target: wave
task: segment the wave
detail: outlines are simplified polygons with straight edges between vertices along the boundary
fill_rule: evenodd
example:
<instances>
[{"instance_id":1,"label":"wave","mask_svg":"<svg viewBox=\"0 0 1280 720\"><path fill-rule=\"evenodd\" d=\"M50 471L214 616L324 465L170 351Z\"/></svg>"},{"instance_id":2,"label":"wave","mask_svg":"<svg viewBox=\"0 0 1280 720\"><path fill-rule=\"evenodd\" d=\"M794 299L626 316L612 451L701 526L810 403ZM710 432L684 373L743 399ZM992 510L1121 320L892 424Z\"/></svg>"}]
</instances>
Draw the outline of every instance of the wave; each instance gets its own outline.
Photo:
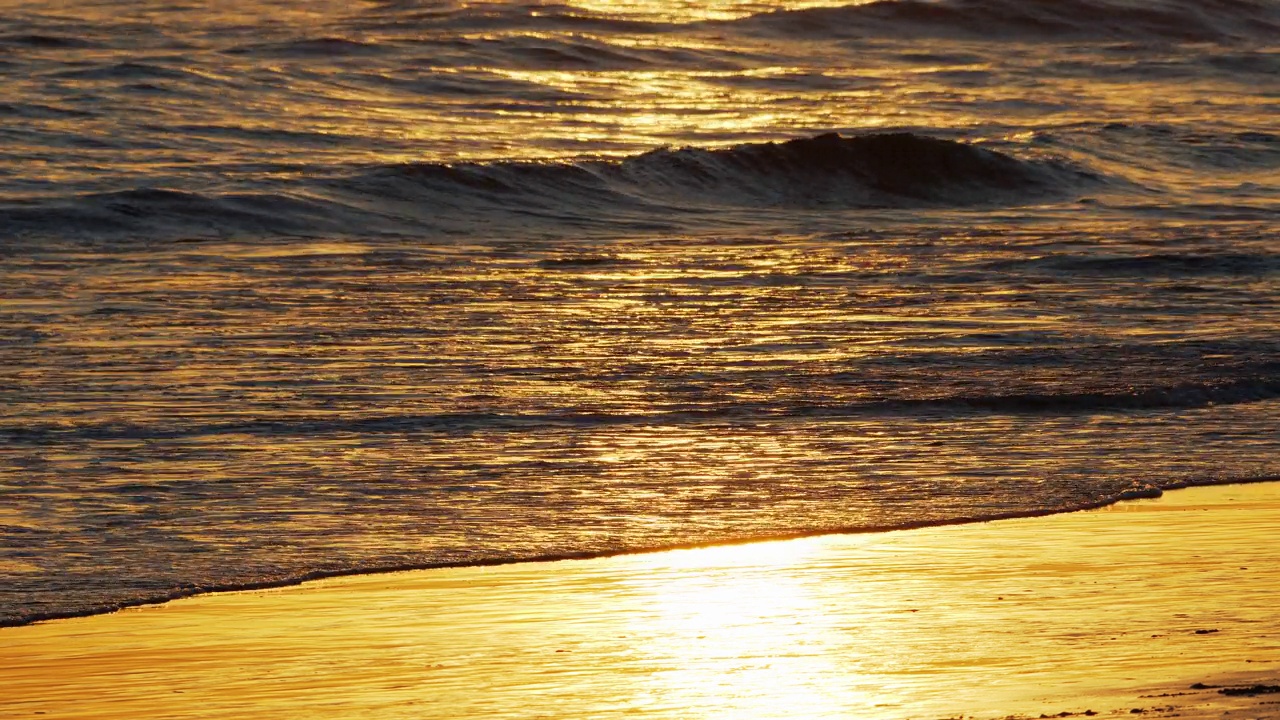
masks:
<instances>
[{"instance_id":1,"label":"wave","mask_svg":"<svg viewBox=\"0 0 1280 720\"><path fill-rule=\"evenodd\" d=\"M98 64L87 67L80 67L52 72L49 76L67 80L98 81L178 80L202 79L200 75L190 70L176 69L153 63L127 61L123 62Z\"/></svg>"},{"instance_id":2,"label":"wave","mask_svg":"<svg viewBox=\"0 0 1280 720\"><path fill-rule=\"evenodd\" d=\"M545 221L553 227L615 227L619 222L648 223L713 216L721 210L886 209L1000 207L1068 199L1082 188L1107 182L1102 176L1059 159L1023 159L974 145L905 132L844 137L833 133L778 143L745 144L723 149L660 149L621 160L592 159L575 162L410 163L376 167L339 176L322 168L296 183L233 193L210 194L162 188L146 188L0 206L0 221L15 235L83 236L111 232L137 236L222 237L235 235L406 232L485 232L514 223L527 229L531 221Z\"/></svg>"},{"instance_id":3,"label":"wave","mask_svg":"<svg viewBox=\"0 0 1280 720\"><path fill-rule=\"evenodd\" d=\"M608 34L620 33L651 34L667 32L681 25L637 18L619 17L616 13L598 14L577 6L551 2L521 3L442 3L431 0L375 0L348 19L346 24L362 32L443 32L452 36L498 32L515 29L520 32L561 31Z\"/></svg>"},{"instance_id":4,"label":"wave","mask_svg":"<svg viewBox=\"0 0 1280 720\"><path fill-rule=\"evenodd\" d=\"M730 421L796 419L838 419L872 415L922 416L943 414L992 413L1006 415L1068 415L1082 412L1176 410L1268 401L1280 398L1280 377L1263 377L1090 391L959 394L930 397L884 397L835 402L762 402L660 409L639 414L566 409L543 413L490 411L367 416L356 418L264 418L187 426L168 423L162 426L112 423L46 426L33 425L0 427L0 437L10 444L41 444L53 439L110 440L147 440L238 435L305 437L357 432L363 435L412 432L457 435L491 432L539 432L599 426L705 423Z\"/></svg>"},{"instance_id":5,"label":"wave","mask_svg":"<svg viewBox=\"0 0 1280 720\"><path fill-rule=\"evenodd\" d=\"M908 133L889 133L849 137L829 134L775 144L742 145L725 150L655 150L608 169L616 182L633 185L647 194L673 193L683 197L710 197L726 203L751 205L875 207L954 206L1017 204L1061 194L1083 182L1101 180L1098 176L1053 160L1022 160L977 146Z\"/></svg>"},{"instance_id":6,"label":"wave","mask_svg":"<svg viewBox=\"0 0 1280 720\"><path fill-rule=\"evenodd\" d=\"M1157 123L1134 124L1113 122L1101 126L1091 133L1095 142L1112 144L1121 149L1140 148L1149 152L1153 151L1172 166L1189 168L1201 172L1264 170L1280 169L1280 135L1257 130L1241 131L1208 131Z\"/></svg>"},{"instance_id":7,"label":"wave","mask_svg":"<svg viewBox=\"0 0 1280 720\"><path fill-rule=\"evenodd\" d=\"M0 34L0 48L7 46L44 49L100 49L108 47L101 43L82 37L41 33L13 33L9 34Z\"/></svg>"},{"instance_id":8,"label":"wave","mask_svg":"<svg viewBox=\"0 0 1280 720\"><path fill-rule=\"evenodd\" d=\"M879 0L847 5L774 10L734 19L697 21L694 12L681 21L595 12L582 7L558 3L518 4L444 5L416 0L386 0L372 4L349 20L351 27L363 32L446 32L455 36L517 30L521 32L574 32L586 34L659 35L701 27L717 32L725 30L799 38L932 37L1154 41L1229 42L1244 40L1270 42L1280 31L1280 9L1274 0Z\"/></svg>"},{"instance_id":9,"label":"wave","mask_svg":"<svg viewBox=\"0 0 1280 720\"><path fill-rule=\"evenodd\" d=\"M283 193L229 193L216 195L160 188L141 188L127 191L85 194L72 198L38 202L14 203L0 209L0 224L5 226L11 237L56 237L64 239L109 237L125 235L148 239L159 237L220 237L232 235L305 235L349 230L355 218L351 209L343 209L330 202L310 200Z\"/></svg>"},{"instance_id":10,"label":"wave","mask_svg":"<svg viewBox=\"0 0 1280 720\"><path fill-rule=\"evenodd\" d=\"M583 101L594 97L586 92L555 87L530 81L515 79L489 69L467 68L448 70L434 69L428 74L404 77L380 73L361 73L352 76L370 86L423 97L461 97L478 106L509 105L545 105Z\"/></svg>"},{"instance_id":11,"label":"wave","mask_svg":"<svg viewBox=\"0 0 1280 720\"><path fill-rule=\"evenodd\" d=\"M1221 42L1251 41L1270 42L1280 34L1280 4L1270 0L910 0L881 0L867 4L772 11L727 23L748 32L793 37L831 38L886 37L947 37L1028 40L1065 39L1146 41Z\"/></svg>"},{"instance_id":12,"label":"wave","mask_svg":"<svg viewBox=\"0 0 1280 720\"><path fill-rule=\"evenodd\" d=\"M575 163L412 164L383 168L338 184L344 190L367 193L372 190L408 200L433 196L444 205L450 198L556 217L589 216L612 209L641 210L708 210L720 208L836 209L994 206L1014 205L1067 196L1082 185L1102 181L1099 176L1055 160L1022 160L977 146L907 133L890 133L848 137L830 134L778 143L747 144L725 149L659 149L618 162L594 161Z\"/></svg>"},{"instance_id":13,"label":"wave","mask_svg":"<svg viewBox=\"0 0 1280 720\"><path fill-rule=\"evenodd\" d=\"M1188 409L1217 405L1251 403L1280 398L1280 378L1261 377L1212 382L1194 382L1152 387L1118 390L1057 393L1025 393L914 400L905 403L915 407L966 408L1005 413L1066 413L1083 411L1118 410Z\"/></svg>"},{"instance_id":14,"label":"wave","mask_svg":"<svg viewBox=\"0 0 1280 720\"><path fill-rule=\"evenodd\" d=\"M71 118L75 119L96 117L96 112L77 108L69 108L40 103L16 103L0 102L0 117L14 117L24 119L57 119Z\"/></svg>"},{"instance_id":15,"label":"wave","mask_svg":"<svg viewBox=\"0 0 1280 720\"><path fill-rule=\"evenodd\" d=\"M831 527L702 541L627 548L612 550L568 552L533 555L516 555L453 561L362 565L336 569L315 570L278 577L252 579L240 582L201 583L185 583L165 591L132 598L52 611L18 611L14 614L0 614L0 628L18 627L35 623L113 613L128 608L160 604L198 595L261 590L294 586L323 579L414 571L464 567L490 567L523 563L540 563L613 557L686 549L691 549L842 534L867 534L1043 517L1104 508L1121 502L1161 497L1165 491L1196 487L1249 484L1280 481L1280 476L1261 475L1233 477L1207 477L1173 480L1158 484L1138 482L1094 499L1069 505L895 523Z\"/></svg>"},{"instance_id":16,"label":"wave","mask_svg":"<svg viewBox=\"0 0 1280 720\"><path fill-rule=\"evenodd\" d=\"M1085 257L1062 255L989 263L983 266L991 270L1029 272L1040 270L1077 275L1157 277L1238 276L1268 275L1280 271L1280 254L1237 252L1218 253L1155 253L1129 256L1121 255L1106 257Z\"/></svg>"},{"instance_id":17,"label":"wave","mask_svg":"<svg viewBox=\"0 0 1280 720\"><path fill-rule=\"evenodd\" d=\"M227 55L248 55L271 58L318 57L328 58L336 56L378 54L387 51L377 43L332 36L295 39L284 41L243 44L221 50Z\"/></svg>"},{"instance_id":18,"label":"wave","mask_svg":"<svg viewBox=\"0 0 1280 720\"><path fill-rule=\"evenodd\" d=\"M463 34L440 37L431 32L424 37L405 38L376 42L329 36L305 36L282 41L241 44L221 50L222 54L266 60L382 56L392 60L430 69L432 75L446 68L453 72L474 72L481 68L490 71L501 68L523 71L550 70L612 70L668 68L697 68L703 72L715 70L740 70L751 65L766 64L777 59L764 54L752 54L740 49L691 48L637 45L613 42L609 38L576 33L570 27L571 34L559 37L550 33L531 35L514 32L510 34ZM520 26L514 17L512 30Z\"/></svg>"}]
</instances>

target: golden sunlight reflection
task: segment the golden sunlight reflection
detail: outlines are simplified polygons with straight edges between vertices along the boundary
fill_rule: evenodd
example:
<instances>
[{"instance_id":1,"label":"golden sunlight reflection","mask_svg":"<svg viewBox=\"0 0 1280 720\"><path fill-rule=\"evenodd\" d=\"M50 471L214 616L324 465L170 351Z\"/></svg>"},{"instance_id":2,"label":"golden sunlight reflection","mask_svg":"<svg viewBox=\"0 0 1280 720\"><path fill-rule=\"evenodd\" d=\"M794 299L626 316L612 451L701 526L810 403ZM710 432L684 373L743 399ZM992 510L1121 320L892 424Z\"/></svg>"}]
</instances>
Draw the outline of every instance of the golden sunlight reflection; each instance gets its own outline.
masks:
<instances>
[{"instance_id":1,"label":"golden sunlight reflection","mask_svg":"<svg viewBox=\"0 0 1280 720\"><path fill-rule=\"evenodd\" d=\"M578 717L607 718L860 718L865 720L1097 711L1127 715L1136 699L1229 674L1272 682L1280 657L1274 634L1280 561L1275 543L1258 542L1280 523L1280 483L1186 490L1097 512L879 534L836 536L565 562L465 568L337 579L283 590L207 596L105 616L0 630L0 715L148 719L174 716L175 702L199 709L204 720L378 717L384 719ZM1136 700L1143 708L1173 701Z\"/></svg>"},{"instance_id":2,"label":"golden sunlight reflection","mask_svg":"<svg viewBox=\"0 0 1280 720\"><path fill-rule=\"evenodd\" d=\"M635 573L635 607L624 613L630 635L638 639L637 650L665 668L638 681L636 694L662 698L667 705L692 709L701 708L720 717L826 717L852 705L866 705L869 699L846 683L830 681L841 675L841 662L829 655L807 650L844 631L805 581L804 568L821 540L803 540L731 546L644 556L641 562L649 568Z\"/></svg>"},{"instance_id":3,"label":"golden sunlight reflection","mask_svg":"<svg viewBox=\"0 0 1280 720\"><path fill-rule=\"evenodd\" d=\"M842 3L837 0L775 0L771 2L755 2L740 0L572 0L568 5L596 14L619 18L633 18L655 21L678 22L692 22L706 20L728 20L765 12L829 6L867 4L873 0L850 0Z\"/></svg>"}]
</instances>

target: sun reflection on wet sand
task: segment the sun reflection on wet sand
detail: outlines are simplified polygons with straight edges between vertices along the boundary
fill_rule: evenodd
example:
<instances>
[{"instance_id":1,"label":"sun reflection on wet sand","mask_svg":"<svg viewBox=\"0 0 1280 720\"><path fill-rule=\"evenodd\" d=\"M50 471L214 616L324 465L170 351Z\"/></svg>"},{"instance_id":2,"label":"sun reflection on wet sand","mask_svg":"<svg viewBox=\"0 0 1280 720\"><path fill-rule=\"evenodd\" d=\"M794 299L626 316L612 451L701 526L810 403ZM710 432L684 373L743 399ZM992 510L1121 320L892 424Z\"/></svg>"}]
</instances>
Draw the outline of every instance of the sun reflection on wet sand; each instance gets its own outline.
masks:
<instances>
[{"instance_id":1,"label":"sun reflection on wet sand","mask_svg":"<svg viewBox=\"0 0 1280 720\"><path fill-rule=\"evenodd\" d=\"M557 563L457 569L337 579L284 590L208 596L101 617L0 630L0 714L46 712L61 718L171 717L176 703L192 717L324 718L589 717L894 718L1097 710L1176 702L1138 698L1221 676L1272 681L1280 659L1274 596L1280 585L1280 549L1266 540L1280 521L1280 483L1193 489L1096 512L871 535L836 536Z\"/></svg>"},{"instance_id":2,"label":"sun reflection on wet sand","mask_svg":"<svg viewBox=\"0 0 1280 720\"><path fill-rule=\"evenodd\" d=\"M814 540L801 540L668 553L643 557L635 575L634 603L623 610L630 636L643 640L636 645L640 654L664 669L636 679L635 696L658 698L674 713L699 709L719 717L823 717L839 712L841 708L867 703L860 693L843 685L823 681L840 673L839 658L805 652L812 639L840 632L835 615L824 611L822 595L813 592L795 568L804 567L818 546ZM798 633L779 629L792 625Z\"/></svg>"}]
</instances>

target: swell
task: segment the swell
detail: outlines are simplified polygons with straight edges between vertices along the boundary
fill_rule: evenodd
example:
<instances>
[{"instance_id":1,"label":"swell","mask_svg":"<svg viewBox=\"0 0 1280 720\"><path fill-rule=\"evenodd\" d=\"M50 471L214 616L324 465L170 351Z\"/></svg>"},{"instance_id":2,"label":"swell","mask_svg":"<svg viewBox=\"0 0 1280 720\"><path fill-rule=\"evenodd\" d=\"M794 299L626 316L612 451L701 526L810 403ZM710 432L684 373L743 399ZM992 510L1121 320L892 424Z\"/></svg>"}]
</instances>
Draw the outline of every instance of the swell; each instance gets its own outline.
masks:
<instances>
[{"instance_id":1,"label":"swell","mask_svg":"<svg viewBox=\"0 0 1280 720\"><path fill-rule=\"evenodd\" d=\"M1257 252L1202 252L1198 253L1153 253L1138 255L1122 255L1095 257L1085 257L1066 255L988 263L983 266L988 270L1028 272L1046 271L1074 276L1159 277L1245 276L1261 276L1280 272L1280 254Z\"/></svg>"},{"instance_id":2,"label":"swell","mask_svg":"<svg viewBox=\"0 0 1280 720\"><path fill-rule=\"evenodd\" d=\"M10 237L54 237L65 239L129 236L143 238L172 237L219 237L245 235L309 234L346 231L361 220L360 213L332 202L297 196L289 192L244 192L217 194L161 188L145 187L126 191L86 194L68 198L13 202L0 206L0 225L5 226Z\"/></svg>"},{"instance_id":3,"label":"swell","mask_svg":"<svg viewBox=\"0 0 1280 720\"><path fill-rule=\"evenodd\" d=\"M1093 130L1082 140L1100 151L1108 146L1132 152L1155 153L1170 166L1189 169L1198 173L1210 173L1219 174L1223 171L1241 171L1258 170L1272 172L1280 168L1280 135L1259 130L1206 131L1202 128L1186 127L1160 123L1129 123L1111 122Z\"/></svg>"},{"instance_id":4,"label":"swell","mask_svg":"<svg viewBox=\"0 0 1280 720\"><path fill-rule=\"evenodd\" d=\"M347 19L346 24L360 31L433 31L455 36L466 34L498 33L506 30L529 31L572 31L584 33L619 34L661 33L680 28L677 24L634 18L621 17L616 13L596 14L579 7L557 3L424 3L411 0L386 0L367 4L367 8Z\"/></svg>"},{"instance_id":5,"label":"swell","mask_svg":"<svg viewBox=\"0 0 1280 720\"><path fill-rule=\"evenodd\" d=\"M75 35L29 32L0 34L0 48L7 46L13 46L27 48L64 50L75 49L101 49L107 46L99 42Z\"/></svg>"},{"instance_id":6,"label":"swell","mask_svg":"<svg viewBox=\"0 0 1280 720\"><path fill-rule=\"evenodd\" d=\"M402 61L405 54L423 54L408 61L410 65L430 68L433 76L444 66L455 72L472 72L502 68L524 71L541 70L610 70L696 67L703 71L744 69L746 63L763 64L771 58L766 54L753 55L741 50L722 50L634 46L574 32L562 38L546 32L533 37L524 33L525 28L511 34L479 33L440 36L438 27L425 37L408 39L402 37L382 44L329 36L309 36L283 41L238 45L222 50L224 54L262 60L321 57L338 58L381 56L390 61ZM529 17L519 17L512 20L514 27Z\"/></svg>"},{"instance_id":7,"label":"swell","mask_svg":"<svg viewBox=\"0 0 1280 720\"><path fill-rule=\"evenodd\" d=\"M783 419L834 419L863 416L987 413L1014 415L1066 415L1084 412L1119 411L1186 410L1214 406L1262 402L1280 398L1280 377L1253 377L1249 378L1105 391L956 395L932 398L882 398L839 403L769 402L690 408L632 414L567 410L547 413L459 412L377 416L352 419L266 419L179 427L107 423L73 426L28 426L0 428L0 437L13 444L66 440L169 439L240 434L311 437L324 434L357 432L363 434L415 432L435 432L452 436L481 432L534 432L562 428Z\"/></svg>"},{"instance_id":8,"label":"swell","mask_svg":"<svg viewBox=\"0 0 1280 720\"><path fill-rule=\"evenodd\" d=\"M654 223L654 218L696 218L723 210L874 209L949 208L1014 206L1072 197L1079 189L1107 182L1102 176L1059 159L1023 159L970 144L904 132L845 137L829 134L777 143L746 144L724 149L661 149L620 160L591 159L574 162L411 163L375 167L351 174L333 174L320 168L304 179L221 193L146 188L57 199L18 201L0 207L0 221L14 236L128 234L137 237L219 237L242 235L445 231L460 232L540 221L556 226L608 226L627 221Z\"/></svg>"},{"instance_id":9,"label":"swell","mask_svg":"<svg viewBox=\"0 0 1280 720\"><path fill-rule=\"evenodd\" d=\"M772 11L728 23L746 32L798 38L925 37L1024 40L1029 41L1062 39L1111 41L1234 42L1269 42L1280 33L1280 6L1272 0L1157 0L1153 2L1133 2L1126 0L881 0L867 4Z\"/></svg>"},{"instance_id":10,"label":"swell","mask_svg":"<svg viewBox=\"0 0 1280 720\"><path fill-rule=\"evenodd\" d=\"M1280 481L1280 476L1242 476L1226 478L1207 477L1156 484L1137 483L1121 491L1090 501L1064 507L1042 508L892 524L831 527L755 536L736 537L704 542L680 543L616 550L486 558L453 562L370 565L332 570L316 570L273 579L203 585L190 584L161 593L69 610L21 613L0 617L0 628L25 626L35 623L108 614L129 608L160 604L194 596L218 593L251 591L295 586L314 581L334 578L461 567L489 567L522 563L542 563L614 557L675 550L735 545L841 534L870 534L1050 516L1099 509L1130 500L1160 497L1166 491L1196 487L1251 484Z\"/></svg>"},{"instance_id":11,"label":"swell","mask_svg":"<svg viewBox=\"0 0 1280 720\"><path fill-rule=\"evenodd\" d=\"M399 1L377 3L347 21L360 31L415 30L468 34L539 31L637 35L657 35L687 31L690 26L804 37L892 36L897 37L962 37L1016 39L1076 39L1215 42L1250 40L1270 42L1280 30L1280 9L1273 0L880 0L870 3L770 11L735 19L698 21L692 12L683 21L621 16L616 10L606 15L566 4L502 5L447 7Z\"/></svg>"}]
</instances>

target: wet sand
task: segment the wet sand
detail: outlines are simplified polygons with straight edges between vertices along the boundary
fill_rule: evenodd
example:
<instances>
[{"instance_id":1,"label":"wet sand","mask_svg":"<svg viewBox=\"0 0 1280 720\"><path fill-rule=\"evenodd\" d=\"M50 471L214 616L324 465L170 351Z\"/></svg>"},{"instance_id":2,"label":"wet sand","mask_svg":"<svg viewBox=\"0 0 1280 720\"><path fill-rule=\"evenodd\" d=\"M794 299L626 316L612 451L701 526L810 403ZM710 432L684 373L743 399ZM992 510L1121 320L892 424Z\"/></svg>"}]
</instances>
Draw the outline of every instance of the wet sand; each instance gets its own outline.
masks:
<instances>
[{"instance_id":1,"label":"wet sand","mask_svg":"<svg viewBox=\"0 0 1280 720\"><path fill-rule=\"evenodd\" d=\"M204 596L98 616L0 630L0 717L107 718L849 718L1037 717L1059 713L1197 718L1280 718L1280 692L1223 694L1220 687L1280 686L1280 483L1186 489L1099 510L1058 516L867 535L847 535L565 562L440 570L333 579L291 588Z\"/></svg>"}]
</instances>

